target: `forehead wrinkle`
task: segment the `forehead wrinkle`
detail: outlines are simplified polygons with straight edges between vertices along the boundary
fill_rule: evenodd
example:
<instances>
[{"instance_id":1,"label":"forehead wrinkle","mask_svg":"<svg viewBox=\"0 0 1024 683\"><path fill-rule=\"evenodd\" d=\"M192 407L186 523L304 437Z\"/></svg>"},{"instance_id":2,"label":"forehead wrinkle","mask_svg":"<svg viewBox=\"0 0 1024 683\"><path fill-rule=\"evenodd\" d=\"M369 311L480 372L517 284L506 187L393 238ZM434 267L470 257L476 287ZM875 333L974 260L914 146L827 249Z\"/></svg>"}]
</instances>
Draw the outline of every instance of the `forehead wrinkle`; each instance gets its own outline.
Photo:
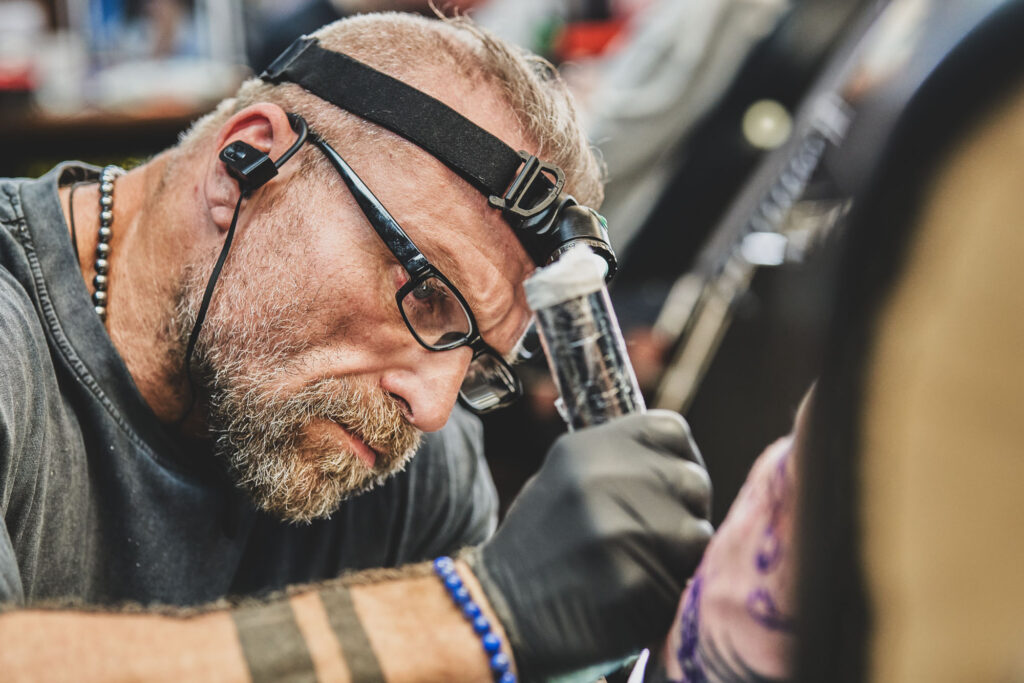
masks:
<instances>
[{"instance_id":1,"label":"forehead wrinkle","mask_svg":"<svg viewBox=\"0 0 1024 683\"><path fill-rule=\"evenodd\" d=\"M515 329L510 327L520 313L526 312L525 294L520 284L532 269L532 264L527 265L507 249L501 249L500 240L474 240L465 236L453 245L443 241L437 247L438 265L463 295L473 312L485 341L508 360L517 356L517 345L523 335L529 315L525 314ZM465 270L458 268L460 263L471 270L469 283L464 280ZM519 263L519 268L511 272L505 266ZM440 265L442 261L455 270L449 270ZM497 229L509 229L501 222ZM501 334L502 338L496 338L495 334ZM510 233L507 239L514 239Z\"/></svg>"},{"instance_id":2,"label":"forehead wrinkle","mask_svg":"<svg viewBox=\"0 0 1024 683\"><path fill-rule=\"evenodd\" d=\"M453 282L467 300L480 325L486 329L496 326L506 317L502 312L510 307L511 301L515 298L513 289L515 285L498 266L483 250L473 245L469 248L479 257L473 257L464 250L456 254L451 245L440 245L439 253L448 268L442 266L442 270ZM464 266L481 271L471 274L471 281L465 281ZM464 267L458 266L460 257Z\"/></svg>"}]
</instances>

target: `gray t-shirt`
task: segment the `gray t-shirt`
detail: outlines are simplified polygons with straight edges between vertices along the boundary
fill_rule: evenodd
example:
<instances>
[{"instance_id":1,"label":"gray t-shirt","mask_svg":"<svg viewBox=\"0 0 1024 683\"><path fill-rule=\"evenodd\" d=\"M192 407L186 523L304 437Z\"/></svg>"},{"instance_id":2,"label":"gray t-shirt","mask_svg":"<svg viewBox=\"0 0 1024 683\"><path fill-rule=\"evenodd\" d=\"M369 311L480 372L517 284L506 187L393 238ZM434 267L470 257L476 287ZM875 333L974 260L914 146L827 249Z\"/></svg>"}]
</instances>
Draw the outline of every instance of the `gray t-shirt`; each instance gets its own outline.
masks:
<instances>
[{"instance_id":1,"label":"gray t-shirt","mask_svg":"<svg viewBox=\"0 0 1024 683\"><path fill-rule=\"evenodd\" d=\"M0 516L0 603L70 600L88 604L111 604L128 601L146 604L194 605L229 595L251 595L293 584L332 577L347 569L390 566L425 559L483 541L496 524L496 494L482 455L482 431L479 421L459 408L443 430L429 437L407 469L376 490L344 503L331 519L290 526L256 510L245 495L226 481L205 443L187 443L161 424L145 403L90 302L58 200L57 185L97 176L95 168L65 163L38 180L0 180Z\"/></svg>"}]
</instances>

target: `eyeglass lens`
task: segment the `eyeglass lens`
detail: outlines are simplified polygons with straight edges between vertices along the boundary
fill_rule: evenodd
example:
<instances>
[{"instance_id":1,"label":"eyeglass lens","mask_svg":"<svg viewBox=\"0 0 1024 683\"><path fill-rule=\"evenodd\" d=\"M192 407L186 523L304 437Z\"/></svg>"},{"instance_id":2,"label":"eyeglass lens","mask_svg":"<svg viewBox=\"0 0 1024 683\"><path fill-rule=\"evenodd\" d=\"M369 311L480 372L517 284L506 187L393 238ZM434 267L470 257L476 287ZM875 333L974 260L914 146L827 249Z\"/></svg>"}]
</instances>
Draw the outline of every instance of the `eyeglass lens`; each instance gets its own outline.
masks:
<instances>
[{"instance_id":1,"label":"eyeglass lens","mask_svg":"<svg viewBox=\"0 0 1024 683\"><path fill-rule=\"evenodd\" d=\"M467 341L473 333L471 314L466 310L460 298L444 280L433 275L429 275L411 284L400 300L402 312L413 332L426 346L438 349L448 348ZM476 352L460 389L463 401L472 409L478 412L486 412L510 403L519 393L518 383L508 366L489 351Z\"/></svg>"},{"instance_id":2,"label":"eyeglass lens","mask_svg":"<svg viewBox=\"0 0 1024 683\"><path fill-rule=\"evenodd\" d=\"M508 366L496 357L487 352L476 356L470 365L461 387L462 398L473 409L482 412L499 407L517 396L519 392L518 383Z\"/></svg>"},{"instance_id":3,"label":"eyeglass lens","mask_svg":"<svg viewBox=\"0 0 1024 683\"><path fill-rule=\"evenodd\" d=\"M468 311L464 308L459 298L443 280L432 275L419 281L401 299L402 310L409 324L425 345L432 347L443 347L466 339L469 335L472 327Z\"/></svg>"}]
</instances>

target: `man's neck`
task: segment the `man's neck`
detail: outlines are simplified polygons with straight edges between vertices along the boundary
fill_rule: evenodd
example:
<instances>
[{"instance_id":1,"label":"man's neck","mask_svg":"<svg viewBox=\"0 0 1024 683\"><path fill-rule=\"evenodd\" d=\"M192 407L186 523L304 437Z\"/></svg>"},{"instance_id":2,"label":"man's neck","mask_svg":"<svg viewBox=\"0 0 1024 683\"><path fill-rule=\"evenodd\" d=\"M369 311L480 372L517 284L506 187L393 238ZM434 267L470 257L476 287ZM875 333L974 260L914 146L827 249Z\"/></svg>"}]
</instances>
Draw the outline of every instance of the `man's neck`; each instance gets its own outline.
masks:
<instances>
[{"instance_id":1,"label":"man's neck","mask_svg":"<svg viewBox=\"0 0 1024 683\"><path fill-rule=\"evenodd\" d=\"M162 422L169 423L178 420L189 406L188 390L182 367L180 343L175 337L172 324L177 289L184 262L184 231L188 221L170 214L168 206L181 205L166 192L160 182L169 160L162 155L115 180L114 196L106 327L114 344L146 402ZM80 269L88 291L94 291L95 252L98 241L100 191L98 183L78 187L73 195L73 211ZM70 227L70 188L61 188L60 195L66 221Z\"/></svg>"}]
</instances>

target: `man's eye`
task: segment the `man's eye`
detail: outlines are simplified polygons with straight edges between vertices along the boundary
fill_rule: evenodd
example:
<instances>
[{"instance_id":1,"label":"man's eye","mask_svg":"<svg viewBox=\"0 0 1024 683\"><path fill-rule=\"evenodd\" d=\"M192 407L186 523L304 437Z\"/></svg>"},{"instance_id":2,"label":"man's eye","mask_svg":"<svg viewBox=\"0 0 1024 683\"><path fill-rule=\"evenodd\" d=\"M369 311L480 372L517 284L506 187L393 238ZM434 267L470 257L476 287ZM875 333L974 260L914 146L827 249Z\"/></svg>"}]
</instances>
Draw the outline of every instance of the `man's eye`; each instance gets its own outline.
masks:
<instances>
[{"instance_id":1,"label":"man's eye","mask_svg":"<svg viewBox=\"0 0 1024 683\"><path fill-rule=\"evenodd\" d=\"M417 285L412 291L413 296L420 301L436 298L442 294L441 290L433 283L429 281L424 281Z\"/></svg>"}]
</instances>

